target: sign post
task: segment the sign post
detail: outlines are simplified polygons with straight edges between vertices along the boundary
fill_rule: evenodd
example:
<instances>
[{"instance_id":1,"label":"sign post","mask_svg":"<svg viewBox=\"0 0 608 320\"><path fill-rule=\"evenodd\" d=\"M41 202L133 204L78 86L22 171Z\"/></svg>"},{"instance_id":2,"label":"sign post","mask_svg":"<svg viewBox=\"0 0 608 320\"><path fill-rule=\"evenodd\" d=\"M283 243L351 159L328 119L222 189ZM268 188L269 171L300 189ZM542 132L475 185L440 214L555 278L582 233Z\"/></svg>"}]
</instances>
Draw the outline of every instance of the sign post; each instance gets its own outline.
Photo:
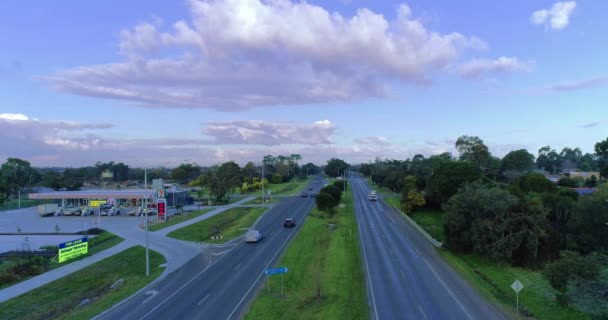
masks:
<instances>
[{"instance_id":1,"label":"sign post","mask_svg":"<svg viewBox=\"0 0 608 320\"><path fill-rule=\"evenodd\" d=\"M524 287L522 283L518 280L514 280L516 281L511 285L511 287L516 293L516 311L518 315L519 313L518 309L519 301L519 293Z\"/></svg>"},{"instance_id":2,"label":"sign post","mask_svg":"<svg viewBox=\"0 0 608 320\"><path fill-rule=\"evenodd\" d=\"M281 296L285 295L284 294L284 289L283 274L286 273L287 273L288 269L287 267L278 267L280 268L267 269L263 272L267 275L270 275L281 274ZM268 281L268 289L270 292L269 285L269 278Z\"/></svg>"},{"instance_id":3,"label":"sign post","mask_svg":"<svg viewBox=\"0 0 608 320\"><path fill-rule=\"evenodd\" d=\"M84 254L88 254L88 237L78 239L58 244L58 262L61 263L68 260Z\"/></svg>"}]
</instances>

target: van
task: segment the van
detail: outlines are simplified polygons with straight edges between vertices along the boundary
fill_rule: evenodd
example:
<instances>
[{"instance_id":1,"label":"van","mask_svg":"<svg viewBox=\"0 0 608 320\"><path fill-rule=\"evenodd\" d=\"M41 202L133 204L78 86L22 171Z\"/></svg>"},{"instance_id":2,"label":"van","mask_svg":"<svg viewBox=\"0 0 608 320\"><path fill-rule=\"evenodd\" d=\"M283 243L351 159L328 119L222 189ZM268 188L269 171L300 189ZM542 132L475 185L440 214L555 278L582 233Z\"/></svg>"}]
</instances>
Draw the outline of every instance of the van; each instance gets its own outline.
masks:
<instances>
[{"instance_id":1,"label":"van","mask_svg":"<svg viewBox=\"0 0 608 320\"><path fill-rule=\"evenodd\" d=\"M262 233L258 230L252 230L254 229L250 230L245 234L245 242L252 243L259 242L262 238Z\"/></svg>"}]
</instances>

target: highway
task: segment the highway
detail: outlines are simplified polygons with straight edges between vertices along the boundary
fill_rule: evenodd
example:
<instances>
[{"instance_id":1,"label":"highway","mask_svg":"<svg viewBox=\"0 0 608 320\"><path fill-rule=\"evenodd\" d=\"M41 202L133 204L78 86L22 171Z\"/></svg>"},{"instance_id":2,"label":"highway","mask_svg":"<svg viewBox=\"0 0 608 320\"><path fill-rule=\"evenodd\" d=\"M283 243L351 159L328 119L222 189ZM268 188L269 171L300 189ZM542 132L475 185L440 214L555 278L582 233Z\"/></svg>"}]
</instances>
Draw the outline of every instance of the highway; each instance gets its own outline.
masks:
<instances>
[{"instance_id":1,"label":"highway","mask_svg":"<svg viewBox=\"0 0 608 320\"><path fill-rule=\"evenodd\" d=\"M372 319L508 319L505 315L478 295L451 267L444 262L429 242L401 217L399 212L380 199L373 201L368 200L369 187L364 179L354 176L350 179L352 187L364 266L366 271L368 300Z\"/></svg>"},{"instance_id":2,"label":"highway","mask_svg":"<svg viewBox=\"0 0 608 320\"><path fill-rule=\"evenodd\" d=\"M237 319L242 317L242 313L251 299L255 296L256 290L265 278L263 271L269 267L273 267L283 251L299 229L303 221L314 205L314 198L298 196L284 198L261 217L254 228L261 231L264 237L260 243L245 243L241 240L232 245L214 248L213 252L206 252L197 256L180 268L153 286L134 296L117 307L103 314L99 318L106 319ZM295 228L282 228L283 219L293 217L297 223ZM317 182L310 183L315 193L323 186L323 178L317 178Z\"/></svg>"}]
</instances>

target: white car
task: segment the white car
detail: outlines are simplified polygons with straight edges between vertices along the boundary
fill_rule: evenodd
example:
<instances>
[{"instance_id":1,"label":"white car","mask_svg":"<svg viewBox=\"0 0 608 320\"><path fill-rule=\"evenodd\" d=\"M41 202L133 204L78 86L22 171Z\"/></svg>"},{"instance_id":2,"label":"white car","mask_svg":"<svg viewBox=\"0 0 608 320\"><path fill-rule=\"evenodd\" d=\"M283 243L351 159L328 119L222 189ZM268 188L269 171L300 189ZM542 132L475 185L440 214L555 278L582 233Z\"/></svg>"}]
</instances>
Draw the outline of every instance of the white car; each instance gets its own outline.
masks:
<instances>
[{"instance_id":1,"label":"white car","mask_svg":"<svg viewBox=\"0 0 608 320\"><path fill-rule=\"evenodd\" d=\"M258 242L263 238L262 233L258 230L250 229L245 235L245 242L252 243Z\"/></svg>"}]
</instances>

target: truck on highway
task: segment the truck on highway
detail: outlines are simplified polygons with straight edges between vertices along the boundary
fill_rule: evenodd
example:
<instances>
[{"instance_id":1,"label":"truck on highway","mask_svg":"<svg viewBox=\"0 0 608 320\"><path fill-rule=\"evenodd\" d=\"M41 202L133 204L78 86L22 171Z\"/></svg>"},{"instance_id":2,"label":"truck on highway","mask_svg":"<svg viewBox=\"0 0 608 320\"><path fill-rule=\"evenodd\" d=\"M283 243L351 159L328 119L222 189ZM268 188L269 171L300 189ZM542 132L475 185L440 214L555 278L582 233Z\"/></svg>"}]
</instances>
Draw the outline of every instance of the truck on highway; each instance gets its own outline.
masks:
<instances>
[{"instance_id":1,"label":"truck on highway","mask_svg":"<svg viewBox=\"0 0 608 320\"><path fill-rule=\"evenodd\" d=\"M47 204L42 204L37 206L37 210L39 214L41 217L50 216L54 215L57 210L59 209L59 205L55 203L51 203Z\"/></svg>"},{"instance_id":2,"label":"truck on highway","mask_svg":"<svg viewBox=\"0 0 608 320\"><path fill-rule=\"evenodd\" d=\"M368 195L369 202L370 201L376 201L377 199L377 194L375 190L371 190Z\"/></svg>"}]
</instances>

